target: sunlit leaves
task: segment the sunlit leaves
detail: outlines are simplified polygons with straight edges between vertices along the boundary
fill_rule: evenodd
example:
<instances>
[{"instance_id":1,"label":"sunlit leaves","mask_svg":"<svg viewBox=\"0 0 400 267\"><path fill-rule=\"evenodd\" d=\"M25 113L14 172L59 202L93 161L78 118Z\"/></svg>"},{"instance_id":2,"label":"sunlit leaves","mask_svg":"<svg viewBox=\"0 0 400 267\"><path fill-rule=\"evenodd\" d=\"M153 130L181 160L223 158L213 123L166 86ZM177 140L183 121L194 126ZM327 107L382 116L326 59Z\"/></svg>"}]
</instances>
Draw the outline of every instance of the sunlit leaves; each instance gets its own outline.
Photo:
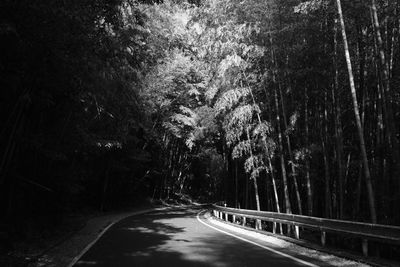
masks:
<instances>
[{"instance_id":1,"label":"sunlit leaves","mask_svg":"<svg viewBox=\"0 0 400 267\"><path fill-rule=\"evenodd\" d=\"M251 144L249 140L245 140L240 142L234 147L234 148L232 152L232 158L234 159L241 158L250 154L251 152Z\"/></svg>"},{"instance_id":2,"label":"sunlit leaves","mask_svg":"<svg viewBox=\"0 0 400 267\"><path fill-rule=\"evenodd\" d=\"M247 105L243 105L239 106L226 116L226 118L224 121L224 128L229 129L233 128L234 127L247 127L252 124L254 114L257 112L260 112L258 105L254 105L248 104Z\"/></svg>"},{"instance_id":3,"label":"sunlit leaves","mask_svg":"<svg viewBox=\"0 0 400 267\"><path fill-rule=\"evenodd\" d=\"M268 168L265 166L259 166L259 167L252 169L250 176L250 178L255 179L253 178L258 178L263 171L268 171Z\"/></svg>"},{"instance_id":4,"label":"sunlit leaves","mask_svg":"<svg viewBox=\"0 0 400 267\"><path fill-rule=\"evenodd\" d=\"M246 172L250 173L251 172L257 168L262 167L263 165L263 156L259 154L254 155L254 154L247 158L244 165Z\"/></svg>"},{"instance_id":5,"label":"sunlit leaves","mask_svg":"<svg viewBox=\"0 0 400 267\"><path fill-rule=\"evenodd\" d=\"M178 123L178 124L183 126L194 127L196 124L196 119L192 117L183 114L179 114L179 113L171 116L171 121L174 122Z\"/></svg>"},{"instance_id":6,"label":"sunlit leaves","mask_svg":"<svg viewBox=\"0 0 400 267\"><path fill-rule=\"evenodd\" d=\"M291 115L289 119L289 123L288 127L285 132L285 134L290 134L293 130L294 132L295 127L299 117L300 116L298 112L297 111Z\"/></svg>"},{"instance_id":7,"label":"sunlit leaves","mask_svg":"<svg viewBox=\"0 0 400 267\"><path fill-rule=\"evenodd\" d=\"M244 69L247 67L247 63L241 57L234 53L235 54L229 55L223 59L219 65L219 67L218 72L221 77L223 77L228 69L230 69L236 67L240 69Z\"/></svg>"},{"instance_id":8,"label":"sunlit leaves","mask_svg":"<svg viewBox=\"0 0 400 267\"><path fill-rule=\"evenodd\" d=\"M219 98L214 107L217 112L220 113L230 110L236 105L238 104L240 100L250 94L250 88L236 88L230 90L226 92Z\"/></svg>"},{"instance_id":9,"label":"sunlit leaves","mask_svg":"<svg viewBox=\"0 0 400 267\"><path fill-rule=\"evenodd\" d=\"M329 1L327 0L311 0L309 1L305 1L294 7L294 12L296 13L307 14L311 12L313 12L322 8L326 8L329 3Z\"/></svg>"},{"instance_id":10,"label":"sunlit leaves","mask_svg":"<svg viewBox=\"0 0 400 267\"><path fill-rule=\"evenodd\" d=\"M169 133L178 138L180 138L182 137L181 128L179 126L167 121L163 123L163 126Z\"/></svg>"},{"instance_id":11,"label":"sunlit leaves","mask_svg":"<svg viewBox=\"0 0 400 267\"><path fill-rule=\"evenodd\" d=\"M259 136L263 137L271 134L273 130L271 123L264 121L260 124L257 124L255 128L254 127L252 134L253 132L253 137L257 137Z\"/></svg>"}]
</instances>

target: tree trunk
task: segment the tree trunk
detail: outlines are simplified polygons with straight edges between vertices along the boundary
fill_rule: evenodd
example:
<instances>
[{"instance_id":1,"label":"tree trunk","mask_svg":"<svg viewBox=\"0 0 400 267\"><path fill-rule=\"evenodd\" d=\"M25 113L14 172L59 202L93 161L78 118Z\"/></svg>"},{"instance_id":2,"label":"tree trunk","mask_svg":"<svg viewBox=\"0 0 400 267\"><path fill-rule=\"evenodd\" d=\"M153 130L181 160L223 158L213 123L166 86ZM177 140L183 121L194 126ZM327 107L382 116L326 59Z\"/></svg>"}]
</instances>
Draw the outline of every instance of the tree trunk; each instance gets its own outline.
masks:
<instances>
[{"instance_id":1,"label":"tree trunk","mask_svg":"<svg viewBox=\"0 0 400 267\"><path fill-rule=\"evenodd\" d=\"M271 172L271 177L273 185L274 191L275 201L276 199L277 212L280 213L279 199L278 197L277 190L276 186L275 179L271 162L271 157L269 149L265 139L264 140L264 137L262 141L265 149L266 157L268 162L269 168ZM254 96L252 92L252 90L250 90L250 92L253 104L255 105L256 104ZM257 112L257 117L259 124L262 124L262 121L259 112ZM282 233L282 226L280 223L280 233ZM249 132L248 134L248 139L249 137Z\"/></svg>"},{"instance_id":2,"label":"tree trunk","mask_svg":"<svg viewBox=\"0 0 400 267\"><path fill-rule=\"evenodd\" d=\"M278 132L278 151L280 159L281 170L284 189L285 209L287 214L292 214L288 184L285 163L283 147L283 143L282 132L280 123L279 104L276 86L277 84L276 75L275 70L272 71L272 75L274 90L274 98L276 113L276 121ZM275 67L278 65L275 62L275 56L273 51L271 48L271 56L272 66ZM271 35L270 39L271 45L273 44L272 37ZM289 227L288 227L289 235L291 231Z\"/></svg>"},{"instance_id":3,"label":"tree trunk","mask_svg":"<svg viewBox=\"0 0 400 267\"><path fill-rule=\"evenodd\" d=\"M306 155L306 174L305 179L306 177L307 193L307 200L308 214L309 216L313 216L313 197L311 181L310 176L310 162L309 155ZM305 88L305 116L305 144L306 148L309 149L309 128L308 123L309 125L308 112L308 90L306 85Z\"/></svg>"},{"instance_id":4,"label":"tree trunk","mask_svg":"<svg viewBox=\"0 0 400 267\"><path fill-rule=\"evenodd\" d=\"M291 162L291 169L295 190L297 202L298 213L301 215L303 214L301 197L300 195L299 188L297 180L297 175L294 164L294 159L291 147L291 145L289 133L285 133L286 141L288 150L289 158ZM278 88L279 88L280 99L282 111L283 121L285 129L286 131L288 128L287 120L284 101L281 87L279 82Z\"/></svg>"},{"instance_id":5,"label":"tree trunk","mask_svg":"<svg viewBox=\"0 0 400 267\"><path fill-rule=\"evenodd\" d=\"M245 209L249 209L249 200L248 202L249 196L249 185L248 187L249 181L247 180L249 180L247 176L247 173L245 176L245 204L244 202L245 206Z\"/></svg>"},{"instance_id":6,"label":"tree trunk","mask_svg":"<svg viewBox=\"0 0 400 267\"><path fill-rule=\"evenodd\" d=\"M385 51L380 29L380 25L378 17L376 2L375 0L371 0L371 9L375 32L379 53L380 64L380 68L381 76L383 80L383 87L386 101L383 103L386 107L386 113L388 125L387 126L387 134L389 139L392 155L392 162L394 166L394 171L393 175L398 181L399 190L400 188L400 181L399 177L400 173L400 160L399 143L397 139L396 132L396 121L394 120L392 104L392 98L390 86L390 80L389 71L390 67L389 63L386 59Z\"/></svg>"},{"instance_id":7,"label":"tree trunk","mask_svg":"<svg viewBox=\"0 0 400 267\"><path fill-rule=\"evenodd\" d=\"M100 209L103 213L105 210L105 209L107 198L107 194L109 183L109 174L111 166L110 159L107 158L107 166L104 175L103 186L102 195L102 199Z\"/></svg>"},{"instance_id":8,"label":"tree trunk","mask_svg":"<svg viewBox=\"0 0 400 267\"><path fill-rule=\"evenodd\" d=\"M274 97L275 101L276 111L277 112L276 117L278 132L278 151L280 159L281 170L284 188L284 192L285 204L286 213L291 214L292 214L292 211L290 201L289 191L287 178L283 148L283 144L282 133L280 123L279 106L277 93L275 87L274 92Z\"/></svg>"},{"instance_id":9,"label":"tree trunk","mask_svg":"<svg viewBox=\"0 0 400 267\"><path fill-rule=\"evenodd\" d=\"M274 198L276 207L276 211L279 213L281 213L280 204L279 200L278 193L277 189L275 176L273 168L271 161L271 159L268 155L267 160L268 160L268 164L271 176L272 183L274 194ZM282 228L282 224L279 224L279 233L283 233Z\"/></svg>"},{"instance_id":10,"label":"tree trunk","mask_svg":"<svg viewBox=\"0 0 400 267\"><path fill-rule=\"evenodd\" d=\"M238 208L238 165L237 161L234 162L235 166L235 208Z\"/></svg>"},{"instance_id":11,"label":"tree trunk","mask_svg":"<svg viewBox=\"0 0 400 267\"><path fill-rule=\"evenodd\" d=\"M252 177L250 178L254 181L253 182L255 193L255 199L257 211L260 211L260 205L259 194L257 181L256 177ZM249 128L246 129L247 138L249 142L251 147L250 150L250 156L253 157L252 147L251 144L251 140L249 130Z\"/></svg>"},{"instance_id":12,"label":"tree trunk","mask_svg":"<svg viewBox=\"0 0 400 267\"><path fill-rule=\"evenodd\" d=\"M324 95L325 101L324 106L324 110L323 112L319 112L321 115L320 121L321 123L319 128L320 130L320 136L322 147L323 157L324 161L325 183L325 217L328 218L332 218L332 210L330 182L330 168L328 151L327 146L328 140L327 142L328 130L327 125L328 121L327 114L327 92L325 91ZM323 113L323 118L322 116Z\"/></svg>"},{"instance_id":13,"label":"tree trunk","mask_svg":"<svg viewBox=\"0 0 400 267\"><path fill-rule=\"evenodd\" d=\"M343 142L343 133L341 117L341 112L339 86L339 73L337 61L338 59L338 53L337 30L337 26L338 22L335 18L334 29L334 56L333 60L334 70L334 83L332 95L333 100L334 104L334 117L335 131L336 147L336 151L338 170L338 176L339 206L339 218L344 218L344 168L343 157L344 153Z\"/></svg>"},{"instance_id":14,"label":"tree trunk","mask_svg":"<svg viewBox=\"0 0 400 267\"><path fill-rule=\"evenodd\" d=\"M375 204L375 199L370 172L366 149L365 145L363 128L362 128L357 99L351 60L345 27L341 4L341 0L336 0L340 21L345 52L346 61L348 70L350 87L353 103L354 112L356 121L357 130L359 138L359 144L361 153L361 157L363 162L365 179L367 188L368 198L371 220L372 223L377 223L377 218Z\"/></svg>"},{"instance_id":15,"label":"tree trunk","mask_svg":"<svg viewBox=\"0 0 400 267\"><path fill-rule=\"evenodd\" d=\"M389 53L389 58L390 56L389 63L389 79L393 77L394 55L395 57L396 49L396 44L398 44L399 40L399 31L400 23L399 12L399 8L398 5L395 9L395 12L394 17L399 19L394 21L394 23L392 31L391 45Z\"/></svg>"}]
</instances>

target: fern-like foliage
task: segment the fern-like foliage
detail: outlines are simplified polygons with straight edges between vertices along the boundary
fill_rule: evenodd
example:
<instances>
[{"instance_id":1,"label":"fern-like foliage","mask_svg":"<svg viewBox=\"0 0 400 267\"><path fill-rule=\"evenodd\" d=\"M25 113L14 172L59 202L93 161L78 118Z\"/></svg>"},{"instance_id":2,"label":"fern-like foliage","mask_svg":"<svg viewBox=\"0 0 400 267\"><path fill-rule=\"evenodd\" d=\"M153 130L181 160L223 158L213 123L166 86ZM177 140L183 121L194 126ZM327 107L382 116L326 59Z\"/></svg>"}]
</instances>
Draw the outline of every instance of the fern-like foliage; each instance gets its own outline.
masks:
<instances>
[{"instance_id":1,"label":"fern-like foliage","mask_svg":"<svg viewBox=\"0 0 400 267\"><path fill-rule=\"evenodd\" d=\"M239 142L234 148L232 152L232 157L233 159L237 159L250 154L252 148L251 147L251 143L249 140L246 140Z\"/></svg>"},{"instance_id":2,"label":"fern-like foliage","mask_svg":"<svg viewBox=\"0 0 400 267\"><path fill-rule=\"evenodd\" d=\"M196 126L196 119L194 118L193 117L178 113L179 114L173 114L170 118L172 122L175 122L181 125L187 126L193 128Z\"/></svg>"},{"instance_id":3,"label":"fern-like foliage","mask_svg":"<svg viewBox=\"0 0 400 267\"><path fill-rule=\"evenodd\" d=\"M298 111L295 112L290 116L288 128L285 130L285 134L288 135L292 133L295 129L295 127L299 117L300 116Z\"/></svg>"},{"instance_id":4,"label":"fern-like foliage","mask_svg":"<svg viewBox=\"0 0 400 267\"><path fill-rule=\"evenodd\" d=\"M197 113L191 109L184 106L180 106L179 109L180 113L175 113L171 116L170 116L168 121L163 123L164 129L173 136L177 138L182 140L189 149L192 150L198 137L201 136L201 132L203 131L203 127L200 126L200 119Z\"/></svg>"},{"instance_id":5,"label":"fern-like foliage","mask_svg":"<svg viewBox=\"0 0 400 267\"><path fill-rule=\"evenodd\" d=\"M236 143L240 142L243 134L244 128L245 130L244 126L238 126L230 129L225 129L225 137L227 144L229 147Z\"/></svg>"},{"instance_id":6,"label":"fern-like foliage","mask_svg":"<svg viewBox=\"0 0 400 267\"><path fill-rule=\"evenodd\" d=\"M186 146L190 149L188 150L192 150L195 145L196 137L194 133L192 132L190 132L187 137L185 141Z\"/></svg>"},{"instance_id":7,"label":"fern-like foliage","mask_svg":"<svg viewBox=\"0 0 400 267\"><path fill-rule=\"evenodd\" d=\"M253 129L252 134L253 137L263 137L267 136L271 134L273 130L272 124L266 121L264 121L260 124L257 124L255 128Z\"/></svg>"},{"instance_id":8,"label":"fern-like foliage","mask_svg":"<svg viewBox=\"0 0 400 267\"><path fill-rule=\"evenodd\" d=\"M250 178L252 179L257 178L259 177L262 171L268 171L268 168L265 166L261 166L259 167L258 167L252 170L251 175L250 173Z\"/></svg>"},{"instance_id":9,"label":"fern-like foliage","mask_svg":"<svg viewBox=\"0 0 400 267\"><path fill-rule=\"evenodd\" d=\"M234 53L231 55L229 55L222 60L219 66L218 73L220 77L224 77L227 70L234 68L244 69L248 67L248 63L244 60L238 54Z\"/></svg>"},{"instance_id":10,"label":"fern-like foliage","mask_svg":"<svg viewBox=\"0 0 400 267\"><path fill-rule=\"evenodd\" d=\"M172 122L165 122L164 121L163 126L167 131L167 132L171 134L177 138L182 138L182 134L181 127L180 129L177 125L170 123Z\"/></svg>"},{"instance_id":11,"label":"fern-like foliage","mask_svg":"<svg viewBox=\"0 0 400 267\"><path fill-rule=\"evenodd\" d=\"M253 155L255 154L252 155L246 159L245 164L244 162L245 171L249 173L253 171L255 169L264 166L263 158L264 157L260 154Z\"/></svg>"},{"instance_id":12,"label":"fern-like foliage","mask_svg":"<svg viewBox=\"0 0 400 267\"><path fill-rule=\"evenodd\" d=\"M247 87L243 87L245 88L238 88L232 89L226 92L219 98L214 107L217 113L222 113L232 109L235 105L237 105L240 101L241 100L249 95L250 95L251 89Z\"/></svg>"},{"instance_id":13,"label":"fern-like foliage","mask_svg":"<svg viewBox=\"0 0 400 267\"><path fill-rule=\"evenodd\" d=\"M198 116L193 110L189 108L184 106L180 106L179 108L182 113L188 116L194 120L195 120L199 117Z\"/></svg>"},{"instance_id":14,"label":"fern-like foliage","mask_svg":"<svg viewBox=\"0 0 400 267\"><path fill-rule=\"evenodd\" d=\"M325 0L308 0L310 1L305 1L294 7L294 13L307 14L311 13L323 8L327 8L328 4L329 6L329 1Z\"/></svg>"},{"instance_id":15,"label":"fern-like foliage","mask_svg":"<svg viewBox=\"0 0 400 267\"><path fill-rule=\"evenodd\" d=\"M243 105L239 106L232 111L226 118L224 122L224 126L227 130L228 129L238 126L248 125L252 124L254 114L261 111L258 105L248 104L247 105Z\"/></svg>"}]
</instances>

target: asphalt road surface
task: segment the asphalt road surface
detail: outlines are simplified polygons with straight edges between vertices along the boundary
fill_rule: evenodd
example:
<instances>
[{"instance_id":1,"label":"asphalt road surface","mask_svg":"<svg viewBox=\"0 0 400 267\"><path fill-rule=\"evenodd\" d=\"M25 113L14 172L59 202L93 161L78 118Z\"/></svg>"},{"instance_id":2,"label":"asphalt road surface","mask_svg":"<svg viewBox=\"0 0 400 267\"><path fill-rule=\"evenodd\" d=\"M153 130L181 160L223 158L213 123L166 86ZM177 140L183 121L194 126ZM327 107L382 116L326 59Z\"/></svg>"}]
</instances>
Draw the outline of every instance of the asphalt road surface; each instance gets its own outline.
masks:
<instances>
[{"instance_id":1,"label":"asphalt road surface","mask_svg":"<svg viewBox=\"0 0 400 267\"><path fill-rule=\"evenodd\" d=\"M183 208L159 211L155 211L150 213L129 217L115 224L79 259L74 266L159 266L216 266L220 267L229 266L330 266L329 264L312 258L298 255L294 252L270 243L232 232L226 229L211 223L204 218L204 213L198 208Z\"/></svg>"}]
</instances>

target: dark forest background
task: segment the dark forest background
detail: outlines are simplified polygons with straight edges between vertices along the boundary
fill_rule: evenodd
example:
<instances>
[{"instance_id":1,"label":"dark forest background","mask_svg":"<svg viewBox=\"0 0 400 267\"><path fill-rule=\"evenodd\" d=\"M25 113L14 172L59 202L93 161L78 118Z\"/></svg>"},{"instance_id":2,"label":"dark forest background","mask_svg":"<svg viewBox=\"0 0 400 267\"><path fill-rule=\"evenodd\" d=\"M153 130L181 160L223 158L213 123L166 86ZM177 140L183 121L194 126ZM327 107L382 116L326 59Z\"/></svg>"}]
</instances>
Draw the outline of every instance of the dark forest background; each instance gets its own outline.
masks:
<instances>
[{"instance_id":1,"label":"dark forest background","mask_svg":"<svg viewBox=\"0 0 400 267\"><path fill-rule=\"evenodd\" d=\"M62 1L15 1L3 0L0 5L0 197L1 227L9 238L25 239L31 228L41 229L61 223L66 214L85 209L107 211L155 200L176 198L187 195L200 202L225 201L229 206L396 225L400 225L400 152L399 148L400 118L400 82L399 1L379 0L362 1L344 0L268 0L140 1L136 0Z\"/></svg>"}]
</instances>

